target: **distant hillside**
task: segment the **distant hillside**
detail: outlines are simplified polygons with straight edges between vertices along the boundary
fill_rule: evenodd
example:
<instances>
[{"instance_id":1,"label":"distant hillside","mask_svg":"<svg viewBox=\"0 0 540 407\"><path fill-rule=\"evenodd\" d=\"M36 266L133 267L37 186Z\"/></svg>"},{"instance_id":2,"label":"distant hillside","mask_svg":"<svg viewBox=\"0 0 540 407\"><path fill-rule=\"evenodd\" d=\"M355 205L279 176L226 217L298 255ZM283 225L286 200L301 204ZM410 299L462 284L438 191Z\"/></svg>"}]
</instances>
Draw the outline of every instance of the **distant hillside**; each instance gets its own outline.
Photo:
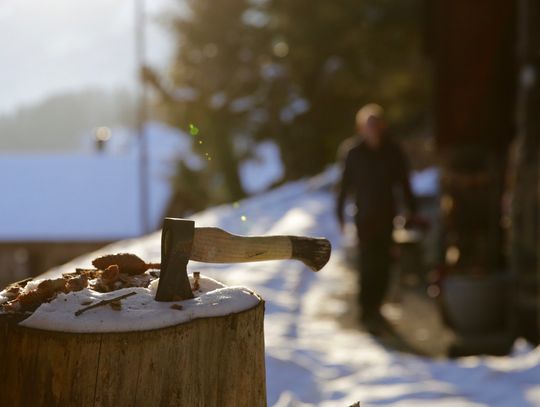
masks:
<instances>
[{"instance_id":1,"label":"distant hillside","mask_svg":"<svg viewBox=\"0 0 540 407\"><path fill-rule=\"evenodd\" d=\"M132 125L134 121L135 100L132 94L126 91L120 91L108 92L94 89L73 93L59 94L46 99L34 105L24 107L11 114L0 116L0 151L58 151L79 149L81 143L81 138L84 133L98 126Z\"/></svg>"}]
</instances>

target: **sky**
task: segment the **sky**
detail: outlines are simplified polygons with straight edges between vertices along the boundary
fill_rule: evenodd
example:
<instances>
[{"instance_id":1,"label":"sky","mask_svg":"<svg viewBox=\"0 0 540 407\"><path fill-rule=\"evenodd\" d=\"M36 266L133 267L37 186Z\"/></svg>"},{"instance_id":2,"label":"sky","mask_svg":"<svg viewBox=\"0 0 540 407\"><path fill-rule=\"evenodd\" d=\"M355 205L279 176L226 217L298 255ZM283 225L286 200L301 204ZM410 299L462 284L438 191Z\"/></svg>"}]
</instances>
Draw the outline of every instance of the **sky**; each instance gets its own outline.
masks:
<instances>
[{"instance_id":1,"label":"sky","mask_svg":"<svg viewBox=\"0 0 540 407\"><path fill-rule=\"evenodd\" d=\"M131 88L135 86L136 68L134 30L135 0L1 0L0 5L0 81L2 88L0 95L0 113L8 113L23 105L31 104L53 94L93 87L111 88L122 87ZM165 12L180 12L180 1L170 0L146 0L146 52L145 59L152 67L164 69L173 51L172 41L169 33L157 19Z\"/></svg>"}]
</instances>

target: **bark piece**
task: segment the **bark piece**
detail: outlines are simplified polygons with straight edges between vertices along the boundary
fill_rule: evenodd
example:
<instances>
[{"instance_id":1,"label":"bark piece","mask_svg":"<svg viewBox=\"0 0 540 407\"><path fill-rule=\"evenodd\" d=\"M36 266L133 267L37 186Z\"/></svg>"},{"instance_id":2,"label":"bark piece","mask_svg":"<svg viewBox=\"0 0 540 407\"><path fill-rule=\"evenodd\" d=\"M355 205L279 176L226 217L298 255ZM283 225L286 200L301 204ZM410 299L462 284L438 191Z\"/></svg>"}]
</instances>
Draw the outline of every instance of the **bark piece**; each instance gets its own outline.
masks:
<instances>
[{"instance_id":1,"label":"bark piece","mask_svg":"<svg viewBox=\"0 0 540 407\"><path fill-rule=\"evenodd\" d=\"M159 269L161 264L155 263L147 263L137 256L129 253L118 253L120 254L107 255L97 258L92 261L92 265L100 270L104 270L113 265L118 266L121 273L132 274L141 274L150 269Z\"/></svg>"}]
</instances>

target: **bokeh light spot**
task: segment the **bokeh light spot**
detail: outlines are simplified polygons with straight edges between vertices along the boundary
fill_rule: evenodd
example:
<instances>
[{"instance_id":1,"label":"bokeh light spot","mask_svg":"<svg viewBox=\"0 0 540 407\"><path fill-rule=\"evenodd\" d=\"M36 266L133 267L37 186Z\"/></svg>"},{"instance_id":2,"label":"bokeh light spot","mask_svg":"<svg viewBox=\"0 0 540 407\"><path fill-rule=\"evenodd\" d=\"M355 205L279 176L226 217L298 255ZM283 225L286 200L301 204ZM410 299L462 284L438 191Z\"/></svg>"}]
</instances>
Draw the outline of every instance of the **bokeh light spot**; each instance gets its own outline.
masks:
<instances>
[{"instance_id":1,"label":"bokeh light spot","mask_svg":"<svg viewBox=\"0 0 540 407\"><path fill-rule=\"evenodd\" d=\"M277 41L273 46L273 52L276 57L281 58L285 57L288 55L289 51L289 47L287 43L283 41Z\"/></svg>"},{"instance_id":2,"label":"bokeh light spot","mask_svg":"<svg viewBox=\"0 0 540 407\"><path fill-rule=\"evenodd\" d=\"M98 127L95 131L95 136L97 140L102 141L108 141L111 137L112 133L110 128L106 127Z\"/></svg>"},{"instance_id":3,"label":"bokeh light spot","mask_svg":"<svg viewBox=\"0 0 540 407\"><path fill-rule=\"evenodd\" d=\"M194 124L190 123L189 126L189 133L193 136L197 136L199 133L199 129Z\"/></svg>"}]
</instances>

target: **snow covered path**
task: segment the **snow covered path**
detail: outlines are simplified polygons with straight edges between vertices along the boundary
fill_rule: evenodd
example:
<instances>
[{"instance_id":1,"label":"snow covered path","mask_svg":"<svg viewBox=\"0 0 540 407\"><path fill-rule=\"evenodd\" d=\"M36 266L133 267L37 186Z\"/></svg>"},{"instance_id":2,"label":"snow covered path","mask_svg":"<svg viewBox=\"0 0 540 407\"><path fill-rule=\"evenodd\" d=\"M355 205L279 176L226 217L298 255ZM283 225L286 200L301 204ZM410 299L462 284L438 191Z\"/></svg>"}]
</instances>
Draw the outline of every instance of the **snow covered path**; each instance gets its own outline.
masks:
<instances>
[{"instance_id":1,"label":"snow covered path","mask_svg":"<svg viewBox=\"0 0 540 407\"><path fill-rule=\"evenodd\" d=\"M359 400L363 406L391 405L396 406L540 406L540 347L533 349L521 341L517 341L511 357L471 357L458 360L435 360L389 351L363 332L342 329L335 317L343 312L345 305L335 294L354 284L343 270L344 253L341 249L343 243L333 217L332 180L336 175L331 171L313 179L291 183L270 192L239 203L212 208L193 217L198 226L219 226L237 234L296 234L329 237L334 248L330 263L319 273L310 272L302 264L292 261L226 265L213 265L191 262L188 268L230 284L244 285L259 293L266 301L265 331L268 402L269 406L347 406ZM144 238L119 242L105 248L101 252L131 251L148 260L157 261L160 255L160 233L155 233ZM87 266L94 253L53 271L72 271L74 266Z\"/></svg>"}]
</instances>

